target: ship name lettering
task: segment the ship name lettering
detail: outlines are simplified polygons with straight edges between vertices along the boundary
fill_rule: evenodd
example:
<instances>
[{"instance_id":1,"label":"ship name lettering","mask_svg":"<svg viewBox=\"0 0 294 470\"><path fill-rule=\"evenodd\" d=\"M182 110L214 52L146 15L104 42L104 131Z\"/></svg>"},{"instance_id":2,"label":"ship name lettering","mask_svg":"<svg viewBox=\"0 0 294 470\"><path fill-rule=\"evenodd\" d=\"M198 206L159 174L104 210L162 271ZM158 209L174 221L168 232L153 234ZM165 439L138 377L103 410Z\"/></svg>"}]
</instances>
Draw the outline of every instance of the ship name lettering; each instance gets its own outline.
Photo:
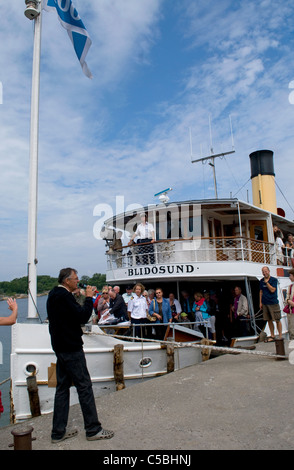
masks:
<instances>
[{"instance_id":1,"label":"ship name lettering","mask_svg":"<svg viewBox=\"0 0 294 470\"><path fill-rule=\"evenodd\" d=\"M144 267L140 267L128 268L128 269L127 273L129 277L137 276L141 276L161 274L176 274L183 273L181 274L189 273L193 273L194 271L194 266L192 265L162 265L160 266L154 266L150 267L148 266Z\"/></svg>"}]
</instances>

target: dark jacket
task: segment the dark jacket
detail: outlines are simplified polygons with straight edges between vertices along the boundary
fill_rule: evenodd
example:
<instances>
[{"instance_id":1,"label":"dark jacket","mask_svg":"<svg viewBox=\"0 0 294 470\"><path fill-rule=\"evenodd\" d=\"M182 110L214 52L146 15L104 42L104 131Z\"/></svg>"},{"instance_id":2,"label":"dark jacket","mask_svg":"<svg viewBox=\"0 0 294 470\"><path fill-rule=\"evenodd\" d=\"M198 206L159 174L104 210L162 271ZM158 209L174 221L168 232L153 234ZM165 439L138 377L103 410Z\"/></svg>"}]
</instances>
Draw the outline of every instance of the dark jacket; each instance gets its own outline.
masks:
<instances>
[{"instance_id":1,"label":"dark jacket","mask_svg":"<svg viewBox=\"0 0 294 470\"><path fill-rule=\"evenodd\" d=\"M49 323L49 330L51 337L52 348L56 352L73 352L81 350L83 345L81 325L86 324L92 314L93 306L93 302L92 297L86 297L85 301L83 306L79 305L72 293L63 287L58 286L53 288L48 295L47 304L47 311Z\"/></svg>"},{"instance_id":2,"label":"dark jacket","mask_svg":"<svg viewBox=\"0 0 294 470\"><path fill-rule=\"evenodd\" d=\"M127 307L122 296L118 293L115 298L110 300L110 306L109 304L110 309L110 313L112 314L121 321L125 321L128 319L127 316Z\"/></svg>"},{"instance_id":3,"label":"dark jacket","mask_svg":"<svg viewBox=\"0 0 294 470\"><path fill-rule=\"evenodd\" d=\"M195 321L195 315L192 309L194 301L193 298L189 297L188 299L183 299L182 304L181 302L182 312L183 312L187 313L189 321Z\"/></svg>"}]
</instances>

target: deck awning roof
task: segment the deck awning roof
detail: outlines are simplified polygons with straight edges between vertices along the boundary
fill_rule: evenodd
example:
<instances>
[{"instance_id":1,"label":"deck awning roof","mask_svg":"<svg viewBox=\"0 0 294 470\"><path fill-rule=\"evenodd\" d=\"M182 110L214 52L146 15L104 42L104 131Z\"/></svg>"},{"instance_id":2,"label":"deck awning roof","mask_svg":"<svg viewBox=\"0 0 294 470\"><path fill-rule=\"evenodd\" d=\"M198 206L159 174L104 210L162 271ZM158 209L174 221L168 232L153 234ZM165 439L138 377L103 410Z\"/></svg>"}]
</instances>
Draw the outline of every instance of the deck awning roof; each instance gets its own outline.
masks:
<instances>
[{"instance_id":1,"label":"deck awning roof","mask_svg":"<svg viewBox=\"0 0 294 470\"><path fill-rule=\"evenodd\" d=\"M115 215L111 218L105 221L105 227L121 226L125 226L128 222L136 217L140 218L140 214L145 213L151 213L155 211L167 211L177 206L201 205L201 210L207 210L215 213L219 216L234 215L251 215L255 218L259 215L261 219L265 219L271 216L273 224L277 224L284 234L293 233L294 235L294 222L276 214L271 213L263 209L257 207L247 202L234 198L229 198L225 199L209 199L197 200L175 201L171 201L167 203L153 204L128 211Z\"/></svg>"}]
</instances>

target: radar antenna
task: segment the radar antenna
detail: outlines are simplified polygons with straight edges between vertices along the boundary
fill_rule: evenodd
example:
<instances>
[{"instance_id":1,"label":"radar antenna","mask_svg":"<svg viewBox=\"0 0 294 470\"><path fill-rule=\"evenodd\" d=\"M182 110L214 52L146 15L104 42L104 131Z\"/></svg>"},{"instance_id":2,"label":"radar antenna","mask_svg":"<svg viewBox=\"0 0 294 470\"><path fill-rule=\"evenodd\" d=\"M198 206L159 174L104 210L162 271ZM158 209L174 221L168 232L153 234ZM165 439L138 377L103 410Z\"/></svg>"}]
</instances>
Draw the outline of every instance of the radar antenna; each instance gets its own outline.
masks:
<instances>
[{"instance_id":1,"label":"radar antenna","mask_svg":"<svg viewBox=\"0 0 294 470\"><path fill-rule=\"evenodd\" d=\"M169 201L169 197L167 195L168 192L172 190L172 188L168 188L166 189L155 194L154 193L154 197L158 197L161 203L167 203Z\"/></svg>"}]
</instances>

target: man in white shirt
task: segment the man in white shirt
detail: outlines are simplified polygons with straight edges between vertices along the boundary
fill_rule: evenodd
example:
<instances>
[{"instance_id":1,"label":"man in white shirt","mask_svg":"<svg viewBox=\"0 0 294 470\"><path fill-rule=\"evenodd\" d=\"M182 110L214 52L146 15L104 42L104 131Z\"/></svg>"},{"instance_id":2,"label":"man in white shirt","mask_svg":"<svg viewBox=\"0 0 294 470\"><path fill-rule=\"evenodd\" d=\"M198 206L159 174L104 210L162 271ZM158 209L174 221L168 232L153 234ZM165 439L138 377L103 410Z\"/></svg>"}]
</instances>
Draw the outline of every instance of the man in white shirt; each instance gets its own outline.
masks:
<instances>
[{"instance_id":1,"label":"man in white shirt","mask_svg":"<svg viewBox=\"0 0 294 470\"><path fill-rule=\"evenodd\" d=\"M126 304L127 305L132 296L133 290L132 286L130 285L129 284L126 288L126 291L122 296Z\"/></svg>"},{"instance_id":2,"label":"man in white shirt","mask_svg":"<svg viewBox=\"0 0 294 470\"><path fill-rule=\"evenodd\" d=\"M149 258L150 265L155 263L153 242L155 242L155 234L153 225L147 221L145 214L141 214L141 222L138 226L129 243L127 244L131 245L134 239L137 237L138 251L139 255L143 255L135 257L144 264L148 264L148 256Z\"/></svg>"}]
</instances>

